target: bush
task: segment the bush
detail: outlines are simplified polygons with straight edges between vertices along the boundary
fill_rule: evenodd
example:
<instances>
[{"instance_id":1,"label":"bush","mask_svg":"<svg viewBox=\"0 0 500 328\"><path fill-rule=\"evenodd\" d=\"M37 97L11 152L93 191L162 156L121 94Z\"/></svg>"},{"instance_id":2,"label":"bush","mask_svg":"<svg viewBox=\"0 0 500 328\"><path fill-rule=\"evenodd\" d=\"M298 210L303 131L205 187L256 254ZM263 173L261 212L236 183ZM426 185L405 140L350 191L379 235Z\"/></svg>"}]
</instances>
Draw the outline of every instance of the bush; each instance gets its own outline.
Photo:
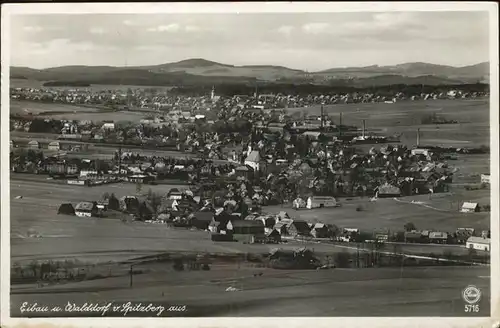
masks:
<instances>
[{"instance_id":1,"label":"bush","mask_svg":"<svg viewBox=\"0 0 500 328\"><path fill-rule=\"evenodd\" d=\"M359 212L364 210L363 206L359 205L355 208L357 209L355 210Z\"/></svg>"},{"instance_id":2,"label":"bush","mask_svg":"<svg viewBox=\"0 0 500 328\"><path fill-rule=\"evenodd\" d=\"M351 255L347 252L343 251L335 254L335 263L336 267L342 268L346 268L349 267L349 263L351 258Z\"/></svg>"}]
</instances>

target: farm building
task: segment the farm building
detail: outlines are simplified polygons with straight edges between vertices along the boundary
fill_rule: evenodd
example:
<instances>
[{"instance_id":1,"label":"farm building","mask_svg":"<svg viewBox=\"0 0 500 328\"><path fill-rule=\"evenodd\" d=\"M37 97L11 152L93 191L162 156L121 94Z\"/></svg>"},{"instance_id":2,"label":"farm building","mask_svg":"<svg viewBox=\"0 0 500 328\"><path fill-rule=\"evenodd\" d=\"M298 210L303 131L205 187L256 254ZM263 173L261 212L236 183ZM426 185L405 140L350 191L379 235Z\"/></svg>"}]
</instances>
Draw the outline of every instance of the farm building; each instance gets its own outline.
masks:
<instances>
[{"instance_id":1,"label":"farm building","mask_svg":"<svg viewBox=\"0 0 500 328\"><path fill-rule=\"evenodd\" d=\"M154 177L148 175L140 174L136 174L134 175L128 176L127 179L130 182L135 183L139 183L144 184L154 181Z\"/></svg>"},{"instance_id":2,"label":"farm building","mask_svg":"<svg viewBox=\"0 0 500 328\"><path fill-rule=\"evenodd\" d=\"M293 208L297 210L301 208L305 208L307 204L303 199L299 198L298 198L293 201Z\"/></svg>"},{"instance_id":3,"label":"farm building","mask_svg":"<svg viewBox=\"0 0 500 328\"><path fill-rule=\"evenodd\" d=\"M245 234L260 235L264 235L264 226L262 221L254 220L231 220L226 224L226 229L234 234Z\"/></svg>"},{"instance_id":4,"label":"farm building","mask_svg":"<svg viewBox=\"0 0 500 328\"><path fill-rule=\"evenodd\" d=\"M477 203L465 202L464 202L462 206L461 211L463 213L468 213L479 212L480 210L480 208L478 204Z\"/></svg>"},{"instance_id":5,"label":"farm building","mask_svg":"<svg viewBox=\"0 0 500 328\"><path fill-rule=\"evenodd\" d=\"M95 202L81 202L77 204L75 208L75 212L76 216L83 217L89 217L96 216L98 210L97 206Z\"/></svg>"},{"instance_id":6,"label":"farm building","mask_svg":"<svg viewBox=\"0 0 500 328\"><path fill-rule=\"evenodd\" d=\"M311 232L312 236L316 238L328 238L330 235L330 231L328 227L323 223L317 223L312 227Z\"/></svg>"},{"instance_id":7,"label":"farm building","mask_svg":"<svg viewBox=\"0 0 500 328\"><path fill-rule=\"evenodd\" d=\"M59 151L61 148L61 146L59 142L57 141L53 141L48 144L48 150L57 151Z\"/></svg>"},{"instance_id":8,"label":"farm building","mask_svg":"<svg viewBox=\"0 0 500 328\"><path fill-rule=\"evenodd\" d=\"M448 233L444 232L439 232L435 231L429 233L429 242L431 243L442 244L446 244L448 241L448 237L449 237Z\"/></svg>"},{"instance_id":9,"label":"farm building","mask_svg":"<svg viewBox=\"0 0 500 328\"><path fill-rule=\"evenodd\" d=\"M475 231L475 229L471 228L458 228L456 231L456 239L458 243L462 243L465 244L469 237L473 236Z\"/></svg>"},{"instance_id":10,"label":"farm building","mask_svg":"<svg viewBox=\"0 0 500 328\"><path fill-rule=\"evenodd\" d=\"M63 175L61 176L70 175L74 175L78 174L78 166L75 164L68 164L64 162L60 162L56 163L51 163L46 165L45 168L48 172L50 176L57 175Z\"/></svg>"},{"instance_id":11,"label":"farm building","mask_svg":"<svg viewBox=\"0 0 500 328\"><path fill-rule=\"evenodd\" d=\"M113 131L115 129L115 125L116 124L109 122L102 124L102 129L104 130L108 130Z\"/></svg>"},{"instance_id":12,"label":"farm building","mask_svg":"<svg viewBox=\"0 0 500 328\"><path fill-rule=\"evenodd\" d=\"M374 240L382 242L385 242L389 240L390 232L387 230L380 230L374 232Z\"/></svg>"},{"instance_id":13,"label":"farm building","mask_svg":"<svg viewBox=\"0 0 500 328\"><path fill-rule=\"evenodd\" d=\"M471 238L470 236L466 243L466 247L472 249L487 251L490 251L490 248L491 238L477 237L472 236Z\"/></svg>"},{"instance_id":14,"label":"farm building","mask_svg":"<svg viewBox=\"0 0 500 328\"><path fill-rule=\"evenodd\" d=\"M381 198L386 197L399 197L401 194L401 189L397 187L387 183L384 184L378 187L377 192L377 196Z\"/></svg>"},{"instance_id":15,"label":"farm building","mask_svg":"<svg viewBox=\"0 0 500 328\"><path fill-rule=\"evenodd\" d=\"M418 148L416 149L412 149L411 151L411 155L416 156L422 155L427 156L429 155L429 150L427 149L422 149Z\"/></svg>"},{"instance_id":16,"label":"farm building","mask_svg":"<svg viewBox=\"0 0 500 328\"><path fill-rule=\"evenodd\" d=\"M328 207L334 207L338 204L337 203L334 197L324 196L313 196L308 198L306 206L307 209L319 208Z\"/></svg>"},{"instance_id":17,"label":"farm building","mask_svg":"<svg viewBox=\"0 0 500 328\"><path fill-rule=\"evenodd\" d=\"M481 183L489 184L490 182L490 174L481 174Z\"/></svg>"},{"instance_id":18,"label":"farm building","mask_svg":"<svg viewBox=\"0 0 500 328\"><path fill-rule=\"evenodd\" d=\"M71 203L63 203L65 204L61 204L58 210L58 214L73 215L75 215L75 209Z\"/></svg>"},{"instance_id":19,"label":"farm building","mask_svg":"<svg viewBox=\"0 0 500 328\"><path fill-rule=\"evenodd\" d=\"M28 148L31 149L40 149L40 145L38 141L34 140L33 140L29 142L28 143Z\"/></svg>"},{"instance_id":20,"label":"farm building","mask_svg":"<svg viewBox=\"0 0 500 328\"><path fill-rule=\"evenodd\" d=\"M406 231L404 235L405 241L407 243L418 243L422 242L422 233L418 231Z\"/></svg>"},{"instance_id":21,"label":"farm building","mask_svg":"<svg viewBox=\"0 0 500 328\"><path fill-rule=\"evenodd\" d=\"M306 221L298 220L294 220L288 225L287 229L289 235L294 237L299 236L311 236L311 230L307 222Z\"/></svg>"}]
</instances>

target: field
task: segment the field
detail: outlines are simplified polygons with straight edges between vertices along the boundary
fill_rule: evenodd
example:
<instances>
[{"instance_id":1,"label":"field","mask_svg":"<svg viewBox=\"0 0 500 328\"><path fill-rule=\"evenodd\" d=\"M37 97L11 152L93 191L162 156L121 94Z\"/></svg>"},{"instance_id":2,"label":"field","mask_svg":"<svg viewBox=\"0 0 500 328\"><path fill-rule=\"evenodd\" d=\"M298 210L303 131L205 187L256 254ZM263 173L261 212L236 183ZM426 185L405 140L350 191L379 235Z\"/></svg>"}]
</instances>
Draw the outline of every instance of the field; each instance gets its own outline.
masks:
<instances>
[{"instance_id":1,"label":"field","mask_svg":"<svg viewBox=\"0 0 500 328\"><path fill-rule=\"evenodd\" d=\"M82 90L89 90L95 92L110 90L113 90L126 92L129 88L133 90L137 89L152 88L159 90L163 90L167 91L173 88L172 87L162 86L155 86L147 87L149 86L126 85L107 85L93 84L89 87L52 87L44 87L43 84L47 81L42 81L27 79L10 79L10 88L39 88L57 90L73 90L77 89Z\"/></svg>"},{"instance_id":2,"label":"field","mask_svg":"<svg viewBox=\"0 0 500 328\"><path fill-rule=\"evenodd\" d=\"M134 285L130 289L128 276L81 282L76 284L58 285L36 288L12 289L11 315L18 316L20 303L27 300L35 300L40 304L60 305L64 306L69 302L80 304L87 302L138 302L160 304L168 307L172 305L186 305L187 312L163 314L197 317L204 316L389 316L396 314L400 316L488 316L490 310L489 293L489 268L468 267L464 268L445 267L397 269L344 269L304 271L273 270L258 268L247 268L234 265L213 265L211 271L194 271L176 272L169 267L158 264L153 267L145 268L149 273L134 276ZM480 313L472 314L464 313L464 302L461 298L462 289L471 284L481 289L483 296L479 304ZM225 291L229 287L237 288L234 292Z\"/></svg>"},{"instance_id":3,"label":"field","mask_svg":"<svg viewBox=\"0 0 500 328\"><path fill-rule=\"evenodd\" d=\"M28 262L34 259L57 259L76 258L99 262L136 257L149 254L170 251L228 253L267 253L275 245L249 245L238 243L215 243L211 241L208 232L172 229L165 226L133 222L123 223L117 218L93 219L84 219L56 214L60 204L69 202L75 205L81 201L99 200L104 192L113 193L118 197L136 194L136 186L132 184L115 184L93 187L77 187L51 182L42 178L25 180L29 175L16 174L11 181L11 253L13 262ZM363 230L382 228L402 230L404 224L411 221L421 229L443 229L448 230L460 227L472 227L486 230L489 226L489 213L462 214L455 210L448 212L435 210L413 204L399 203L391 199L386 199L373 203L359 199L342 201L344 206L335 209L307 210L295 211L287 209L292 217L305 219L311 222L318 220L328 223L333 223L341 227L357 227ZM412 246L408 246L408 253L442 253L450 248L455 253L460 254L466 251L462 246L424 246L424 249L416 249ZM332 253L351 250L336 245L310 243L308 247L314 248L316 252ZM143 194L150 190L163 194L175 187L184 187L179 185L143 186ZM303 246L303 243L291 242L283 247L294 248ZM272 214L281 211L281 207L263 209ZM368 208L364 211L358 212L354 209L361 203ZM27 235L31 232L38 234L41 238L31 238Z\"/></svg>"},{"instance_id":4,"label":"field","mask_svg":"<svg viewBox=\"0 0 500 328\"><path fill-rule=\"evenodd\" d=\"M100 110L98 108L86 107L81 107L67 104L49 103L44 103L32 101L22 101L10 99L10 114L26 114L26 110L34 114L34 115L46 112L46 113L55 112L66 112L69 114L76 112L97 112Z\"/></svg>"},{"instance_id":5,"label":"field","mask_svg":"<svg viewBox=\"0 0 500 328\"><path fill-rule=\"evenodd\" d=\"M325 113L329 115L338 123L342 112L342 123L362 127L362 120L366 119L366 130L386 135L401 134L401 142L409 146L416 145L416 130L420 127L420 140L422 145L429 145L460 147L471 147L489 144L489 101L485 99L475 99L471 100L447 100L407 101L397 102L393 104L378 103L374 104L348 104L328 105L324 106ZM449 120L457 120L459 124L433 125L421 125L422 118L435 113ZM321 111L320 106L313 106L304 108L288 108L289 113L298 112L319 115Z\"/></svg>"}]
</instances>

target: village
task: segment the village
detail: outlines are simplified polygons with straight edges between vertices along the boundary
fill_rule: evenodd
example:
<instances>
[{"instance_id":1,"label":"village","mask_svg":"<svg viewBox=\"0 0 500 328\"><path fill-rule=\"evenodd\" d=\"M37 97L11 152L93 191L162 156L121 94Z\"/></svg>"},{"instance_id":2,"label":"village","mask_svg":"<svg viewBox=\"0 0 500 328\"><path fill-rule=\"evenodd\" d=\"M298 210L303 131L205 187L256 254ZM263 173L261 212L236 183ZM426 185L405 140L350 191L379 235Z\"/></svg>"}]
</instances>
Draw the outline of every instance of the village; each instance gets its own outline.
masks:
<instances>
[{"instance_id":1,"label":"village","mask_svg":"<svg viewBox=\"0 0 500 328\"><path fill-rule=\"evenodd\" d=\"M327 208L333 213L343 203L342 199L357 197L372 202L385 198L397 199L417 195L428 195L429 199L435 194L449 192L456 169L453 164L458 155L488 154L488 147L461 148L421 145L419 128L414 131L415 141L411 147L400 143L399 136L368 131L365 118L358 126L342 124L342 113L336 116L324 112L329 97L306 97L313 103L320 103L320 115L291 114L285 110L266 110L270 99L281 98L255 94L244 103L240 96L227 99L216 95L213 88L209 98L176 100L176 108L155 107L157 113L136 123L125 122L52 119L29 113L11 115L11 169L13 173L46 175L57 183L68 183L76 188L127 183L135 184L137 193L118 198L111 193L75 204L62 204L58 213L87 217L105 217L112 213L121 213L141 222L166 224L175 228L189 228L210 231L213 242L236 241L247 243L279 243L291 238L312 240L323 239L344 242L390 242L456 244L488 251L490 242L489 231L463 227L448 231L431 231L422 226L418 232L412 222L400 227L400 232L381 226L375 231L368 231L362 226L338 226L330 222L310 222L294 217L293 212ZM180 181L187 186L182 190L175 188L162 193L144 192L148 185L168 184L171 180ZM463 200L457 212L488 212L490 204L480 204ZM489 174L484 173L480 179L466 188L487 189L489 184ZM268 207L289 207L288 211L269 212ZM214 110L197 108L199 103L210 105ZM50 101L63 101L71 98L57 96ZM86 101L104 98L87 96ZM22 93L27 97L37 90ZM13 92L13 98L19 97L20 93ZM364 211L361 204L355 211ZM442 120L433 124L448 124ZM455 97L456 93L441 96Z\"/></svg>"}]
</instances>

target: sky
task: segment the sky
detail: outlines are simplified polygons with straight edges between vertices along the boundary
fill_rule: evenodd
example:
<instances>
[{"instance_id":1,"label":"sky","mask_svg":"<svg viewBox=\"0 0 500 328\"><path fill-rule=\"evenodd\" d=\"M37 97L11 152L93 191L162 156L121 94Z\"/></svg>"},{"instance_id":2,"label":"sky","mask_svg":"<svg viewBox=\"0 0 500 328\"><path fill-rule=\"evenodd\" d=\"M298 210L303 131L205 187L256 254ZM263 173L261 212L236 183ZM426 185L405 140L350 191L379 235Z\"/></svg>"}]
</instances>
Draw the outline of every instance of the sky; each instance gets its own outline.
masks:
<instances>
[{"instance_id":1,"label":"sky","mask_svg":"<svg viewBox=\"0 0 500 328\"><path fill-rule=\"evenodd\" d=\"M192 58L201 58L231 65L278 65L303 70L314 71L337 67L381 65L391 65L409 62L421 62L457 66L466 66L489 60L488 12L461 12L300 13L182 14L57 14L23 15L11 17L10 41L11 45L11 66L22 66L34 68L44 68L68 65L89 65L134 66L162 64Z\"/></svg>"}]
</instances>

